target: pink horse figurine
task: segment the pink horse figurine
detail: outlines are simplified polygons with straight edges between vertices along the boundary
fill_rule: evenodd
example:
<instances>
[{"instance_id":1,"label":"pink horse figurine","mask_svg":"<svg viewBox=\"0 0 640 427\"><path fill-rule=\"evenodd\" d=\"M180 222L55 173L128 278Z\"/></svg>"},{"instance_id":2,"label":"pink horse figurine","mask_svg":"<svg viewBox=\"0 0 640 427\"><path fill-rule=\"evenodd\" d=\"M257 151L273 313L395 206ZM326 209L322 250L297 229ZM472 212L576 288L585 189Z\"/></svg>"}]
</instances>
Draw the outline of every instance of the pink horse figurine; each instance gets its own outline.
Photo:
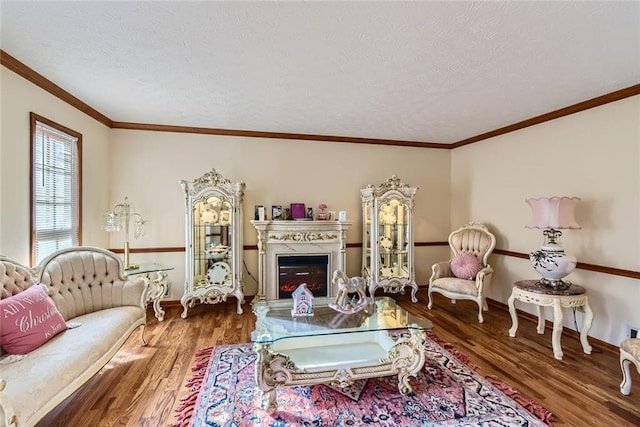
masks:
<instances>
[{"instance_id":1,"label":"pink horse figurine","mask_svg":"<svg viewBox=\"0 0 640 427\"><path fill-rule=\"evenodd\" d=\"M349 278L342 270L335 270L332 279L332 283L338 290L335 302L328 306L339 312L348 314L358 312L364 309L369 303L369 298L366 294L366 284L364 278L360 277L355 277Z\"/></svg>"}]
</instances>

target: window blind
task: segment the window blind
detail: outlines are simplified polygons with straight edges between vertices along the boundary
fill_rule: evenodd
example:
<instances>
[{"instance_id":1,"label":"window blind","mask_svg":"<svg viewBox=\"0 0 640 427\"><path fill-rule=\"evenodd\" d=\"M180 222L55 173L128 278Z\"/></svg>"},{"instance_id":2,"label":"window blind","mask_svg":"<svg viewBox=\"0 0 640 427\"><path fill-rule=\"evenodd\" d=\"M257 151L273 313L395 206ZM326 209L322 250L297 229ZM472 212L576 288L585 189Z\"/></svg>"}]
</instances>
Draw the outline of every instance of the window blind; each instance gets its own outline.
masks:
<instances>
[{"instance_id":1,"label":"window blind","mask_svg":"<svg viewBox=\"0 0 640 427\"><path fill-rule=\"evenodd\" d=\"M36 264L54 251L79 244L79 177L78 138L67 134L43 123L36 121L33 151L34 155L33 174L33 224L35 260Z\"/></svg>"}]
</instances>

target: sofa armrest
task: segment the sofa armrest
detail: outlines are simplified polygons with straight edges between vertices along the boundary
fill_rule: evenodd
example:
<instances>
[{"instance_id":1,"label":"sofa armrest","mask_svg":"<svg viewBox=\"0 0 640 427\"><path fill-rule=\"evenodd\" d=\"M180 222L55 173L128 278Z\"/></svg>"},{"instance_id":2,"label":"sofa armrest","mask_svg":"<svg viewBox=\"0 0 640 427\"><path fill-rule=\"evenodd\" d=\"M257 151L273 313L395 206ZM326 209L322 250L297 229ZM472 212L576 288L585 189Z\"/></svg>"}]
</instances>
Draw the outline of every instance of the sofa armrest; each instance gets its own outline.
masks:
<instances>
[{"instance_id":1,"label":"sofa armrest","mask_svg":"<svg viewBox=\"0 0 640 427\"><path fill-rule=\"evenodd\" d=\"M137 277L135 278L127 279L124 281L123 288L122 305L136 305L140 306L144 309L146 309L146 295L148 291L148 281L141 277Z\"/></svg>"},{"instance_id":2,"label":"sofa armrest","mask_svg":"<svg viewBox=\"0 0 640 427\"><path fill-rule=\"evenodd\" d=\"M434 280L444 277L452 277L453 275L450 266L450 261L442 261L437 263L432 266L432 275L429 281L430 285Z\"/></svg>"},{"instance_id":3,"label":"sofa armrest","mask_svg":"<svg viewBox=\"0 0 640 427\"><path fill-rule=\"evenodd\" d=\"M5 390L6 386L6 381L0 377L0 425L10 427L16 426L16 417L15 412L12 407L6 394Z\"/></svg>"}]
</instances>

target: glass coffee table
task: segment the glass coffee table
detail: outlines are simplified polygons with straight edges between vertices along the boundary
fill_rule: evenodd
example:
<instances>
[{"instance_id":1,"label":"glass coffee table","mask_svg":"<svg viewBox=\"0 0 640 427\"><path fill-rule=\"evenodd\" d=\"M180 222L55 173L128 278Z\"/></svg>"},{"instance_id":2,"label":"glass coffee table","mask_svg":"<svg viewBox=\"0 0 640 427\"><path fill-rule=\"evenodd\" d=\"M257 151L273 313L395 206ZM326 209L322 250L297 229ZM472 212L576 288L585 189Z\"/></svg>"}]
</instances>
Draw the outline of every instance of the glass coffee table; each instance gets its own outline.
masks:
<instances>
[{"instance_id":1,"label":"glass coffee table","mask_svg":"<svg viewBox=\"0 0 640 427\"><path fill-rule=\"evenodd\" d=\"M276 388L280 386L308 385L325 383L344 388L355 380L383 376L398 375L400 393L407 394L413 391L408 377L415 376L425 363L425 348L423 344L425 332L433 327L430 321L411 314L398 305L391 297L379 297L363 311L352 314L339 313L328 306L335 298L317 298L313 300L314 315L309 317L292 317L292 299L253 302L253 311L256 316L256 329L250 334L257 356L255 371L256 382L262 393L262 408L271 414L277 409Z\"/></svg>"}]
</instances>

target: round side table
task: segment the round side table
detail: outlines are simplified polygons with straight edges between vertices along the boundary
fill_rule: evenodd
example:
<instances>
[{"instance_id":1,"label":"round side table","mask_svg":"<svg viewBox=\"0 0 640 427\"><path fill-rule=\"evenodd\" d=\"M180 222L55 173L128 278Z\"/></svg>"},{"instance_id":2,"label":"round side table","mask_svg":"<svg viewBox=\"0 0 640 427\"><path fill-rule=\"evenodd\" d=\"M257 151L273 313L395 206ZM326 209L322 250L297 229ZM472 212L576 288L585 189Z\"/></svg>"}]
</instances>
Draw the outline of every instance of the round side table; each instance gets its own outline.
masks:
<instances>
[{"instance_id":1,"label":"round side table","mask_svg":"<svg viewBox=\"0 0 640 427\"><path fill-rule=\"evenodd\" d=\"M538 318L537 333L543 335L545 327L545 317L543 307L548 306L553 307L553 322L552 345L554 356L557 360L562 360L563 354L561 346L561 336L563 328L563 315L562 308L583 307L585 314L584 324L579 337L585 354L591 354L592 347L588 343L588 332L592 324L593 314L588 301L585 287L573 284L565 290L559 290L540 283L535 280L524 280L515 282L511 295L508 300L509 311L512 319L512 326L509 330L509 337L515 337L518 326L518 321L515 306L515 300L534 304L537 306Z\"/></svg>"}]
</instances>

